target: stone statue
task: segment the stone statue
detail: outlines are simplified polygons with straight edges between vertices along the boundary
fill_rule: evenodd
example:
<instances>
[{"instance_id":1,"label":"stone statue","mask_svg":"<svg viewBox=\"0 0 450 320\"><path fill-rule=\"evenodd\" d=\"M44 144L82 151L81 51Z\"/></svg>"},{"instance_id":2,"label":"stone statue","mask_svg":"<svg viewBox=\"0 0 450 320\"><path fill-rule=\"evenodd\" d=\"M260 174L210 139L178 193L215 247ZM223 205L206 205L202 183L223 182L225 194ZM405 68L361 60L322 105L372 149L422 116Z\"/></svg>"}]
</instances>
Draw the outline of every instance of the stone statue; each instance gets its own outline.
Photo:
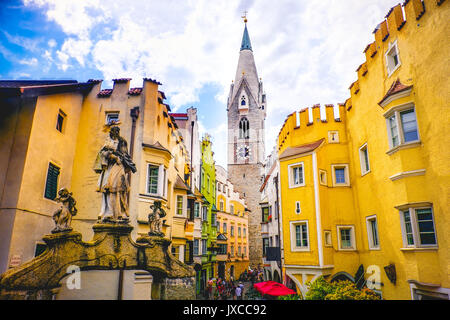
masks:
<instances>
[{"instance_id":1,"label":"stone statue","mask_svg":"<svg viewBox=\"0 0 450 320\"><path fill-rule=\"evenodd\" d=\"M164 236L164 234L162 231L162 222L161 218L165 217L166 216L166 212L162 209L161 205L161 201L154 201L154 203L150 207L153 211L148 215L149 225L149 235L158 236Z\"/></svg>"},{"instance_id":2,"label":"stone statue","mask_svg":"<svg viewBox=\"0 0 450 320\"><path fill-rule=\"evenodd\" d=\"M67 231L71 231L73 229L69 226L71 225L72 217L76 215L77 211L76 206L75 208L76 203L75 199L72 197L72 193L69 192L67 188L63 188L59 190L58 195L55 199L55 201L60 202L61 206L53 215L53 219L55 222L55 227L52 231L52 233L55 233Z\"/></svg>"},{"instance_id":3,"label":"stone statue","mask_svg":"<svg viewBox=\"0 0 450 320\"><path fill-rule=\"evenodd\" d=\"M110 130L109 135L97 156L94 166L94 171L100 174L97 191L102 193L102 202L101 211L98 218L103 222L113 222L120 220L127 223L129 219L128 206L128 201L129 183L126 175L130 172L136 173L136 167L128 153L127 143L125 139L120 136L120 128L114 125Z\"/></svg>"}]
</instances>

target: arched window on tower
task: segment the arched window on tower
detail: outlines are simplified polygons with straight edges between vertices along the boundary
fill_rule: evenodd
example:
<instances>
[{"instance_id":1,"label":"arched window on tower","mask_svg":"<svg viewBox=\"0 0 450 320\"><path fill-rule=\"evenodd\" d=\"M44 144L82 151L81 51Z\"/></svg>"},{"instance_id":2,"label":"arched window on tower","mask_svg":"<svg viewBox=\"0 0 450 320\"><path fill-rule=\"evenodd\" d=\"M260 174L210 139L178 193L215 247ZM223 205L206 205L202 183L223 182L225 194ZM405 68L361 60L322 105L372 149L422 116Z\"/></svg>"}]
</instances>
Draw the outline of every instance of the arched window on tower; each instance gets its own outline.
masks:
<instances>
[{"instance_id":1,"label":"arched window on tower","mask_svg":"<svg viewBox=\"0 0 450 320\"><path fill-rule=\"evenodd\" d=\"M239 127L239 138L242 139L249 139L249 122L247 118L245 117L244 117L240 120Z\"/></svg>"}]
</instances>

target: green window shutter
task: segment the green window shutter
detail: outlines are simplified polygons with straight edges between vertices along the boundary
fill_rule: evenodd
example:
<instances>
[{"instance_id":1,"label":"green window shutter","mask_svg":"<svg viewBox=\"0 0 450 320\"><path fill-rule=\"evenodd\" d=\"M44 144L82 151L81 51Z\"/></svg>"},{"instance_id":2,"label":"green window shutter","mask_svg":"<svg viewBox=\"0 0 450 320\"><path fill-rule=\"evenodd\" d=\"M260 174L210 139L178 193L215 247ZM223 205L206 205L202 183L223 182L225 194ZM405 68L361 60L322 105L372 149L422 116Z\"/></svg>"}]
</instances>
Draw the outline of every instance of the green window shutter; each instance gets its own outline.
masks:
<instances>
[{"instance_id":1,"label":"green window shutter","mask_svg":"<svg viewBox=\"0 0 450 320\"><path fill-rule=\"evenodd\" d=\"M57 195L58 181L58 177L60 173L60 168L56 166L51 163L49 163L49 167L48 168L46 184L45 189L45 198L51 199L51 200L55 199Z\"/></svg>"}]
</instances>

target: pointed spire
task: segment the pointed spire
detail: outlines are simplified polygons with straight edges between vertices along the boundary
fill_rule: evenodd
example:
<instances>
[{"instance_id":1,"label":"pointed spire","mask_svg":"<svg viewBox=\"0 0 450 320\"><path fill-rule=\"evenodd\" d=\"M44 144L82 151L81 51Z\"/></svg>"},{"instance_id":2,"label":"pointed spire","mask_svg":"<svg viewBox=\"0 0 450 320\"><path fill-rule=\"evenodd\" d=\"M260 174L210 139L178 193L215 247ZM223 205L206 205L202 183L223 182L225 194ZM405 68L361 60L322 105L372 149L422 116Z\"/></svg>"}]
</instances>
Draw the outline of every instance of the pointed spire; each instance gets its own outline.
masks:
<instances>
[{"instance_id":1,"label":"pointed spire","mask_svg":"<svg viewBox=\"0 0 450 320\"><path fill-rule=\"evenodd\" d=\"M250 39L247 28L247 24L246 23L247 19L245 17L245 27L242 40L241 47L240 51L244 50L248 50L252 51L252 49Z\"/></svg>"}]
</instances>

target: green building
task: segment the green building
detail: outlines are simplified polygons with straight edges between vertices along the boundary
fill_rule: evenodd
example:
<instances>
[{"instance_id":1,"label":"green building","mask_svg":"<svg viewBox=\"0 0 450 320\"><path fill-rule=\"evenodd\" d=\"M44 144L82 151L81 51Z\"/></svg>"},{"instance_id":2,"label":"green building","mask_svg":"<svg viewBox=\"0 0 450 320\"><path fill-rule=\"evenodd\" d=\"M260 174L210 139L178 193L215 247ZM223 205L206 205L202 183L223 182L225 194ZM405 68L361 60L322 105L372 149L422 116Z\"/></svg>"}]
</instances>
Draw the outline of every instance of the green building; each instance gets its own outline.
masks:
<instances>
[{"instance_id":1,"label":"green building","mask_svg":"<svg viewBox=\"0 0 450 320\"><path fill-rule=\"evenodd\" d=\"M201 145L201 166L200 191L203 196L203 203L201 215L202 225L202 233L201 240L202 246L201 250L202 254L202 268L200 276L198 278L199 282L197 287L202 289L205 288L208 280L217 276L216 263L216 244L217 234L216 225L217 209L215 205L216 201L216 183L215 162L213 158L212 143L209 135L205 135L202 140Z\"/></svg>"}]
</instances>

